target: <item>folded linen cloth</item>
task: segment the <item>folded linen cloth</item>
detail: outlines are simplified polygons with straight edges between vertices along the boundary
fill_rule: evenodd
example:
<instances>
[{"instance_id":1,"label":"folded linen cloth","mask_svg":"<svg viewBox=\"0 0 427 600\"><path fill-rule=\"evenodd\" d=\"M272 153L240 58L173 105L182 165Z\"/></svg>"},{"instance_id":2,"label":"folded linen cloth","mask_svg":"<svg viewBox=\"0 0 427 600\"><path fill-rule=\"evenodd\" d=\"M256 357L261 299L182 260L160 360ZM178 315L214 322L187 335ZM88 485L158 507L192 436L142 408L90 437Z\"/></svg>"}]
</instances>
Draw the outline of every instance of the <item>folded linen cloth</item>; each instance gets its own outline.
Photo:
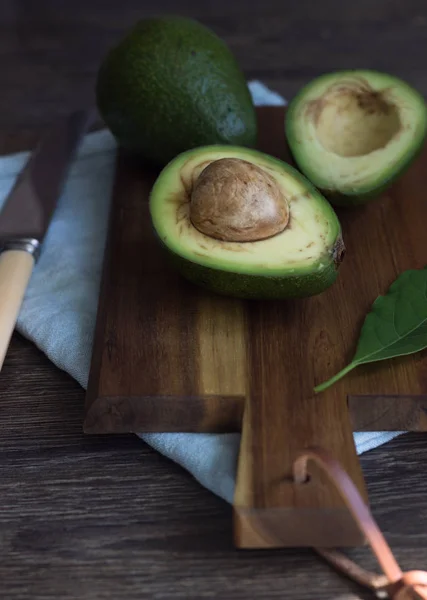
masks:
<instances>
[{"instance_id":1,"label":"folded linen cloth","mask_svg":"<svg viewBox=\"0 0 427 600\"><path fill-rule=\"evenodd\" d=\"M94 327L95 323L110 200L115 167L116 143L108 129L87 135L77 154L46 238L40 259L33 273L17 323L17 330L41 349L56 366L67 372L85 388L88 380ZM240 434L210 434L164 433L160 434L139 434L140 438L191 473L199 483L228 502L232 503ZM19 172L29 157L27 151L0 158L0 209ZM286 100L257 81L250 81L249 86L255 105L286 105ZM358 453L363 453L392 439L400 432L374 433L354 434Z\"/></svg>"}]
</instances>

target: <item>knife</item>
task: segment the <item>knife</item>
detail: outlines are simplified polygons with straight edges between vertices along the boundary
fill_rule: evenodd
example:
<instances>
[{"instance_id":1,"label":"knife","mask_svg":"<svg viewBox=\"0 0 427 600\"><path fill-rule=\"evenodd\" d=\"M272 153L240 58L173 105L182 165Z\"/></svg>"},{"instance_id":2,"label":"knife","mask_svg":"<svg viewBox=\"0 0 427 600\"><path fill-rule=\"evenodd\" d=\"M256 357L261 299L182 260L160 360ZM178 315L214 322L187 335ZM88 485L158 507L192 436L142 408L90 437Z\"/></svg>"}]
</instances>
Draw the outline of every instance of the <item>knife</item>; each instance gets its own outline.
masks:
<instances>
[{"instance_id":1,"label":"knife","mask_svg":"<svg viewBox=\"0 0 427 600\"><path fill-rule=\"evenodd\" d=\"M40 255L41 247L77 149L94 117L93 112L88 110L77 110L49 130L43 137L17 178L0 213L0 371L3 363L33 269Z\"/></svg>"}]
</instances>

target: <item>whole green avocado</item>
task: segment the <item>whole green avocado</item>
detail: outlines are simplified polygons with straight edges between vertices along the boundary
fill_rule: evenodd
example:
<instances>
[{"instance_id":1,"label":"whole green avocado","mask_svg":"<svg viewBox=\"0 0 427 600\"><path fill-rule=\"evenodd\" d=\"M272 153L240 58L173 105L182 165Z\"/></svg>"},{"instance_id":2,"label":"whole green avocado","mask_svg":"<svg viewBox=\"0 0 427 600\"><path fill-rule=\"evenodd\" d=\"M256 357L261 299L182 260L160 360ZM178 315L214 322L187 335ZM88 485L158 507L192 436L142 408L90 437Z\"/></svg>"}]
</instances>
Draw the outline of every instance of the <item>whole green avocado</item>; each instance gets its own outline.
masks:
<instances>
[{"instance_id":1,"label":"whole green avocado","mask_svg":"<svg viewBox=\"0 0 427 600\"><path fill-rule=\"evenodd\" d=\"M256 112L246 80L233 55L224 42L207 27L192 19L175 16L142 19L105 57L99 69L96 85L97 106L102 118L120 145L154 163L165 164L182 152L200 146L211 144L225 144L254 147L257 140L257 125Z\"/></svg>"}]
</instances>

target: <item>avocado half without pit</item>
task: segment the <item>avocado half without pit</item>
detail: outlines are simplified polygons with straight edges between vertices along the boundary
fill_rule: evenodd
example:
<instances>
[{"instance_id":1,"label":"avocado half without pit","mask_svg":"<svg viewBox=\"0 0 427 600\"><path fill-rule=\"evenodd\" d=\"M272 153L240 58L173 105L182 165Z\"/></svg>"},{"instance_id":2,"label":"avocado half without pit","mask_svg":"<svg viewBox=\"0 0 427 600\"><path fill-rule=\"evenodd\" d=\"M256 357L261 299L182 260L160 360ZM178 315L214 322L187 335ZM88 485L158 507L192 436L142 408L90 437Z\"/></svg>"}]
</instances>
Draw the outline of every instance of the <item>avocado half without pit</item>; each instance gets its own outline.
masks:
<instances>
[{"instance_id":1,"label":"avocado half without pit","mask_svg":"<svg viewBox=\"0 0 427 600\"><path fill-rule=\"evenodd\" d=\"M378 196L405 171L421 150L427 133L427 112L425 100L416 90L400 79L386 74L368 70L354 70L323 75L311 82L300 91L290 104L285 119L285 125L287 140L297 166L324 195L335 205L353 205L362 204Z\"/></svg>"},{"instance_id":2,"label":"avocado half without pit","mask_svg":"<svg viewBox=\"0 0 427 600\"><path fill-rule=\"evenodd\" d=\"M321 293L335 282L344 253L340 223L331 205L297 170L280 160L255 150L239 147L214 145L202 147L184 152L171 161L160 173L150 193L150 213L155 232L177 270L192 283L219 294L250 299L279 299L311 296Z\"/></svg>"}]
</instances>

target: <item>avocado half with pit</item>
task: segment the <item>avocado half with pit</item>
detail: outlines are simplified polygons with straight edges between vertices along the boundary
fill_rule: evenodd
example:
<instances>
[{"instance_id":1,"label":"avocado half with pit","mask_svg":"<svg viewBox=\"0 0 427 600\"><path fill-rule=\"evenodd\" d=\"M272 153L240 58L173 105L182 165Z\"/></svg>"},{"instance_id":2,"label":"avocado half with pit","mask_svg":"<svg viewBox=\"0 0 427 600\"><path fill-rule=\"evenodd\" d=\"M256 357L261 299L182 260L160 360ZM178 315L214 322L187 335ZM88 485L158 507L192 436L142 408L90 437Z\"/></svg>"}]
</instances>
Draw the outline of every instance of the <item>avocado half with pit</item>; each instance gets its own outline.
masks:
<instances>
[{"instance_id":1,"label":"avocado half with pit","mask_svg":"<svg viewBox=\"0 0 427 600\"><path fill-rule=\"evenodd\" d=\"M250 299L278 299L310 296L321 293L335 282L344 251L340 223L331 205L297 170L280 160L255 150L240 147L213 145L190 150L178 155L161 171L150 193L150 213L155 232L177 270L188 280L195 284L218 294Z\"/></svg>"},{"instance_id":2,"label":"avocado half with pit","mask_svg":"<svg viewBox=\"0 0 427 600\"><path fill-rule=\"evenodd\" d=\"M352 70L323 75L306 85L290 103L285 119L286 135L291 152L298 167L325 196L335 205L353 205L362 204L378 196L405 171L421 150L427 133L427 112L425 100L418 92L401 79L379 72L368 70Z\"/></svg>"}]
</instances>

